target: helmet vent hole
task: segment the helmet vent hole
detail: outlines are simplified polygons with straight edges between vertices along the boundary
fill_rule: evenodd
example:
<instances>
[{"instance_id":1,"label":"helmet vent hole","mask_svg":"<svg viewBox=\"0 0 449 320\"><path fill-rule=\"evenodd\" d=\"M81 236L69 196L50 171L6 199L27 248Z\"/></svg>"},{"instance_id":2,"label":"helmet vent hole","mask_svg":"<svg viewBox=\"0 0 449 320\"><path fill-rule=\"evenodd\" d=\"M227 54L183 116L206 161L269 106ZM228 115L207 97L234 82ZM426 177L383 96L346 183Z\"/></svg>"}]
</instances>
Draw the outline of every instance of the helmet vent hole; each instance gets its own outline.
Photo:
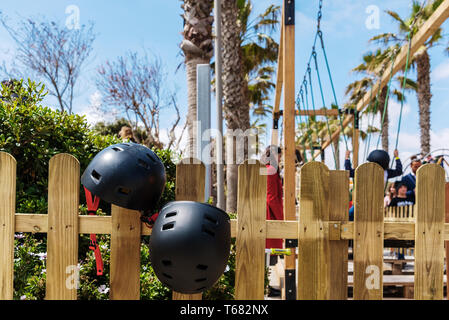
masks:
<instances>
[{"instance_id":1,"label":"helmet vent hole","mask_svg":"<svg viewBox=\"0 0 449 320\"><path fill-rule=\"evenodd\" d=\"M167 223L163 225L162 229L163 231L173 229L175 224L174 222L169 222L171 223Z\"/></svg>"},{"instance_id":2,"label":"helmet vent hole","mask_svg":"<svg viewBox=\"0 0 449 320\"><path fill-rule=\"evenodd\" d=\"M147 169L151 168L150 167L150 165L148 163L141 159L138 159L138 164L143 167Z\"/></svg>"},{"instance_id":3,"label":"helmet vent hole","mask_svg":"<svg viewBox=\"0 0 449 320\"><path fill-rule=\"evenodd\" d=\"M209 228L204 225L203 224L202 231L203 232L213 237L215 236L215 232L213 231Z\"/></svg>"},{"instance_id":4,"label":"helmet vent hole","mask_svg":"<svg viewBox=\"0 0 449 320\"><path fill-rule=\"evenodd\" d=\"M168 278L169 279L173 279L173 277L165 273L162 273L164 277Z\"/></svg>"},{"instance_id":5,"label":"helmet vent hole","mask_svg":"<svg viewBox=\"0 0 449 320\"><path fill-rule=\"evenodd\" d=\"M195 282L203 282L207 280L206 278L198 278L200 279L196 279Z\"/></svg>"},{"instance_id":6,"label":"helmet vent hole","mask_svg":"<svg viewBox=\"0 0 449 320\"><path fill-rule=\"evenodd\" d=\"M170 212L165 215L165 219L166 218L172 217L177 215L177 213L175 210L174 212Z\"/></svg>"},{"instance_id":7,"label":"helmet vent hole","mask_svg":"<svg viewBox=\"0 0 449 320\"><path fill-rule=\"evenodd\" d=\"M149 159L154 163L158 162L157 161L154 157L154 156L149 153L146 154Z\"/></svg>"},{"instance_id":8,"label":"helmet vent hole","mask_svg":"<svg viewBox=\"0 0 449 320\"><path fill-rule=\"evenodd\" d=\"M215 224L215 226L218 222L217 220L209 215L205 215L205 219L213 224Z\"/></svg>"},{"instance_id":9,"label":"helmet vent hole","mask_svg":"<svg viewBox=\"0 0 449 320\"><path fill-rule=\"evenodd\" d=\"M197 269L202 270L203 270L203 271L208 269L208 266L200 264L196 266Z\"/></svg>"},{"instance_id":10,"label":"helmet vent hole","mask_svg":"<svg viewBox=\"0 0 449 320\"><path fill-rule=\"evenodd\" d=\"M118 190L118 194L119 193L123 195L130 195L128 194L132 191L129 189L124 187L120 187Z\"/></svg>"},{"instance_id":11,"label":"helmet vent hole","mask_svg":"<svg viewBox=\"0 0 449 320\"><path fill-rule=\"evenodd\" d=\"M94 181L98 183L100 181L101 177L101 176L97 171L93 170L91 174L91 176L94 180Z\"/></svg>"},{"instance_id":12,"label":"helmet vent hole","mask_svg":"<svg viewBox=\"0 0 449 320\"><path fill-rule=\"evenodd\" d=\"M162 260L162 264L165 266L171 266L172 264L173 263L169 260Z\"/></svg>"},{"instance_id":13,"label":"helmet vent hole","mask_svg":"<svg viewBox=\"0 0 449 320\"><path fill-rule=\"evenodd\" d=\"M124 150L118 147L114 147L111 149L117 152L120 152Z\"/></svg>"}]
</instances>

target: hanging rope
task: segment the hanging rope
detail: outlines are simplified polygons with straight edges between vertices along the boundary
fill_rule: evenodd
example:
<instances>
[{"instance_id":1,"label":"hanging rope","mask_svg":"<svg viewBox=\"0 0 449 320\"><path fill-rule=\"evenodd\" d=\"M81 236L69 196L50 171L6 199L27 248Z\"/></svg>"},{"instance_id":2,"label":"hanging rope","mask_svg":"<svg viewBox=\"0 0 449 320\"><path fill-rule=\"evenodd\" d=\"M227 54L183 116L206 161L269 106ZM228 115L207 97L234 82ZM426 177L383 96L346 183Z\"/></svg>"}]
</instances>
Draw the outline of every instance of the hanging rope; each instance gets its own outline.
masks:
<instances>
[{"instance_id":1,"label":"hanging rope","mask_svg":"<svg viewBox=\"0 0 449 320\"><path fill-rule=\"evenodd\" d=\"M384 108L381 121L381 128L376 147L377 150L379 148L379 144L383 133L383 126L385 119L386 112L388 108L389 99L391 87L392 80L393 76L393 72L395 61L397 55L397 51L395 49L395 53L391 56L391 67L390 76L388 84L386 97L385 99Z\"/></svg>"},{"instance_id":2,"label":"hanging rope","mask_svg":"<svg viewBox=\"0 0 449 320\"><path fill-rule=\"evenodd\" d=\"M332 76L330 69L329 63L328 61L326 52L323 38L323 34L321 30L318 30L318 35L320 39L322 49L327 69L330 82L334 99L334 102L338 109L339 109L339 107L334 86ZM349 150L347 138L344 132L344 129L343 122L341 114L338 115L340 116L338 116L341 128L341 132L343 136L345 144L346 150Z\"/></svg>"},{"instance_id":3,"label":"hanging rope","mask_svg":"<svg viewBox=\"0 0 449 320\"><path fill-rule=\"evenodd\" d=\"M325 113L326 121L326 125L329 136L330 138L332 135L332 133L330 129L329 120L328 118L326 105L324 95L321 79L319 70L316 51L315 50L312 54L315 62L315 67L319 86L323 107ZM335 166L338 167L336 156L335 148L333 144L331 144L331 148L332 150L335 163Z\"/></svg>"}]
</instances>

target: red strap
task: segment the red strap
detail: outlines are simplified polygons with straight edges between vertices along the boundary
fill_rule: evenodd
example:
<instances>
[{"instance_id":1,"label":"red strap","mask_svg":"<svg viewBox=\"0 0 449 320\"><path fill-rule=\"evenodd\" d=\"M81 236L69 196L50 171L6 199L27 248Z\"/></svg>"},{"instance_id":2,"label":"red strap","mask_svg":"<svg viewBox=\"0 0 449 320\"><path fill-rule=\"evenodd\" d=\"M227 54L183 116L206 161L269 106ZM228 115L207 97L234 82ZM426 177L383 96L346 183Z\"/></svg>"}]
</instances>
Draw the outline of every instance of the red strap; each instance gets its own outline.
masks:
<instances>
[{"instance_id":1,"label":"red strap","mask_svg":"<svg viewBox=\"0 0 449 320\"><path fill-rule=\"evenodd\" d=\"M95 254L97 273L97 275L103 275L103 262L100 250L96 239L96 235L91 233L90 238L90 242L89 249L93 250ZM92 199L92 195L90 191L85 187L84 187L86 198L87 208L90 216L91 215L95 215L98 208L100 199L96 196L95 195L93 202Z\"/></svg>"}]
</instances>

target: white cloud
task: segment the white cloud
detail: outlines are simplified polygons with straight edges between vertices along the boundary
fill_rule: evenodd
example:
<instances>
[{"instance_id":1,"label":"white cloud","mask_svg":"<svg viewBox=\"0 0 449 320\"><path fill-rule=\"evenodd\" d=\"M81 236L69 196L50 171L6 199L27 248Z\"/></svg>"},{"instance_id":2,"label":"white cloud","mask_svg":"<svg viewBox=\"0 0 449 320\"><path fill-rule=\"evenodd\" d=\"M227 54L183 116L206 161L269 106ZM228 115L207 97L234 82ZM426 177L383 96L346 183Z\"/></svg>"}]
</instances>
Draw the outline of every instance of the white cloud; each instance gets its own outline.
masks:
<instances>
[{"instance_id":1,"label":"white cloud","mask_svg":"<svg viewBox=\"0 0 449 320\"><path fill-rule=\"evenodd\" d=\"M90 95L89 100L89 104L81 109L78 114L86 116L86 121L92 125L98 122L113 122L116 118L118 113L119 113L117 109L111 108L107 114L101 110L102 101L102 97L100 91L96 91Z\"/></svg>"},{"instance_id":2,"label":"white cloud","mask_svg":"<svg viewBox=\"0 0 449 320\"><path fill-rule=\"evenodd\" d=\"M435 82L449 78L449 62L444 62L435 67L431 74L432 78L432 80Z\"/></svg>"}]
</instances>

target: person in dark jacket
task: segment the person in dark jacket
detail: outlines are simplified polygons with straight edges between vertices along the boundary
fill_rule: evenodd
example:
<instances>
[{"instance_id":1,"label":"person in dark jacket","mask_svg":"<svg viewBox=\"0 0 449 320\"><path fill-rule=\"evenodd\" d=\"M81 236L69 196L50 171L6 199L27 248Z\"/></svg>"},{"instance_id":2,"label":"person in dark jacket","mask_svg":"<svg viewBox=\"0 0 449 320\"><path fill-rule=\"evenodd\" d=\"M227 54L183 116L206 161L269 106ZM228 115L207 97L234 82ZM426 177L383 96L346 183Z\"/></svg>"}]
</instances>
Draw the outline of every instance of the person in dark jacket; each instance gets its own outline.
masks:
<instances>
[{"instance_id":1,"label":"person in dark jacket","mask_svg":"<svg viewBox=\"0 0 449 320\"><path fill-rule=\"evenodd\" d=\"M405 175L400 182L406 186L408 190L407 192L407 196L411 198L413 202L415 202L415 198L416 178L416 174L417 170L421 167L422 163L420 158L417 156L415 156L411 158L411 173Z\"/></svg>"},{"instance_id":2,"label":"person in dark jacket","mask_svg":"<svg viewBox=\"0 0 449 320\"><path fill-rule=\"evenodd\" d=\"M386 152L379 150L374 150L368 158L368 161L377 163L382 166L385 172L384 177L384 182L386 183L388 179L396 177L401 176L403 171L402 167L402 163L400 159L398 150L394 150L395 164L395 169L388 168L389 160L390 160L388 155ZM353 178L355 171L352 167L350 159L350 152L348 149L346 152L344 165L346 170L350 172L350 177ZM373 154L378 153L382 153L380 152L387 154L384 157L383 161L377 161L371 159Z\"/></svg>"}]
</instances>

